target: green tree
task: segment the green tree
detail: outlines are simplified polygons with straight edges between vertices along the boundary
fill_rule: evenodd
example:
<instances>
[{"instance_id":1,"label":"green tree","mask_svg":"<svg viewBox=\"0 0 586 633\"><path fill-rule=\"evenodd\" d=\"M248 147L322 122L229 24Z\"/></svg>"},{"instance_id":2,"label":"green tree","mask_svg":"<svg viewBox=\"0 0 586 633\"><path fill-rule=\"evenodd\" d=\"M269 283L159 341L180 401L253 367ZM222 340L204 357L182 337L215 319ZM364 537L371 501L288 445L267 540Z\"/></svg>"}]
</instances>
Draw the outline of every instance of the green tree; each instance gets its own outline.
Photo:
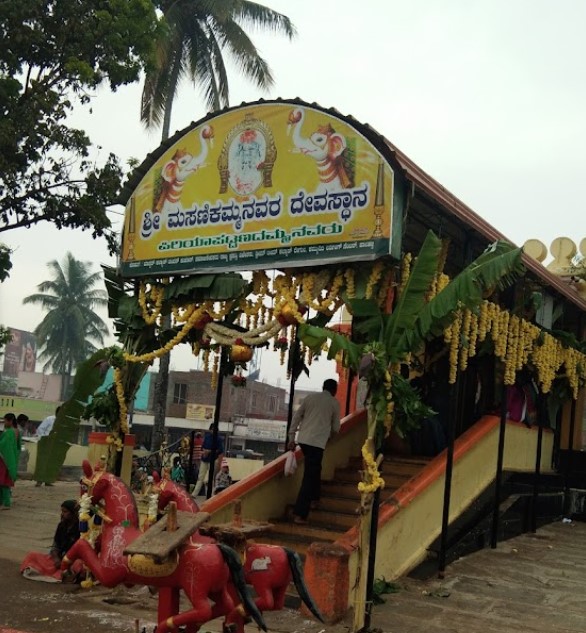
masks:
<instances>
[{"instance_id":1,"label":"green tree","mask_svg":"<svg viewBox=\"0 0 586 633\"><path fill-rule=\"evenodd\" d=\"M76 260L71 253L67 253L62 264L54 260L48 263L48 268L53 274L51 279L43 282L37 286L39 292L26 297L22 303L39 305L48 312L35 330L40 352L39 358L45 361L44 370L50 369L63 376L61 400L65 398L71 374L74 368L96 351L95 343L103 346L108 327L93 309L107 305L107 294L105 290L94 288L102 279L101 271L92 272L90 263Z\"/></svg>"},{"instance_id":2,"label":"green tree","mask_svg":"<svg viewBox=\"0 0 586 633\"><path fill-rule=\"evenodd\" d=\"M0 243L0 284L9 277L9 272L12 266L10 259L11 250L5 245ZM2 351L6 344L12 340L12 336L9 329L0 324L0 356L2 355ZM0 387L0 393L4 392Z\"/></svg>"},{"instance_id":3,"label":"green tree","mask_svg":"<svg viewBox=\"0 0 586 633\"><path fill-rule=\"evenodd\" d=\"M76 104L89 104L92 91L107 82L112 89L137 80L152 52L159 23L151 0L20 0L16 2L0 2L0 31L2 42L0 49L0 232L48 221L59 227L76 227L91 230L94 236L106 236L112 250L118 245L104 207L115 202L121 184L122 170L117 159L111 154L99 165L94 162L92 144L85 132L68 126L67 118Z\"/></svg>"},{"instance_id":4,"label":"green tree","mask_svg":"<svg viewBox=\"0 0 586 633\"><path fill-rule=\"evenodd\" d=\"M292 38L296 32L289 18L262 5L246 0L158 0L157 5L162 14L163 28L156 42L156 64L147 71L142 96L141 119L148 128L162 124L162 140L169 136L172 107L181 79L188 77L202 89L206 104L212 111L229 105L229 86L224 54L234 61L245 77L263 90L273 85L273 77L268 64L245 31L245 27L271 30ZM151 450L159 450L164 434L170 354L160 358L159 371L155 385L154 406L154 422ZM170 320L167 316L163 322L163 328L170 328Z\"/></svg>"},{"instance_id":5,"label":"green tree","mask_svg":"<svg viewBox=\"0 0 586 633\"><path fill-rule=\"evenodd\" d=\"M233 61L244 77L263 90L270 87L274 80L269 66L246 32L245 28L268 30L292 38L295 34L295 28L288 17L260 4L246 0L158 0L157 5L162 14L163 28L156 42L156 63L147 72L142 96L141 119L149 128L163 124L163 139L168 137L172 107L180 81L184 78L190 78L202 91L207 107L213 111L229 105L229 89L228 76L224 56Z\"/></svg>"}]
</instances>

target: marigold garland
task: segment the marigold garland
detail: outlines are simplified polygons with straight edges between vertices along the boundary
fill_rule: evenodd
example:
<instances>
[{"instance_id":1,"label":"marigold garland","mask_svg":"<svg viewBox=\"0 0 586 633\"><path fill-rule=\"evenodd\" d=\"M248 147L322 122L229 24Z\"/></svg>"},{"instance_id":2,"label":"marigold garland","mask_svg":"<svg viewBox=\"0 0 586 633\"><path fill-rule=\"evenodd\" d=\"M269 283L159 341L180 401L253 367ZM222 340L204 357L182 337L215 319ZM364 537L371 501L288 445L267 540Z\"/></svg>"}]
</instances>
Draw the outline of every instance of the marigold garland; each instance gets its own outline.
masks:
<instances>
[{"instance_id":1,"label":"marigold garland","mask_svg":"<svg viewBox=\"0 0 586 633\"><path fill-rule=\"evenodd\" d=\"M361 453L364 461L365 469L363 476L363 481L358 483L358 490L363 494L372 494L378 489L384 488L385 482L380 474L374 457L369 450L369 440L367 439L362 446Z\"/></svg>"},{"instance_id":2,"label":"marigold garland","mask_svg":"<svg viewBox=\"0 0 586 633\"><path fill-rule=\"evenodd\" d=\"M142 317L147 325L151 325L155 323L157 319L160 315L165 293L163 286L150 285L149 297L147 300L146 288L146 284L140 281L138 298L138 302L142 312ZM152 313L150 312L146 302L150 301L153 305Z\"/></svg>"},{"instance_id":3,"label":"marigold garland","mask_svg":"<svg viewBox=\"0 0 586 633\"><path fill-rule=\"evenodd\" d=\"M125 434L128 433L127 409L123 384L122 383L122 373L120 368L116 367L114 369L114 380L117 400L119 405L119 417L120 431Z\"/></svg>"}]
</instances>

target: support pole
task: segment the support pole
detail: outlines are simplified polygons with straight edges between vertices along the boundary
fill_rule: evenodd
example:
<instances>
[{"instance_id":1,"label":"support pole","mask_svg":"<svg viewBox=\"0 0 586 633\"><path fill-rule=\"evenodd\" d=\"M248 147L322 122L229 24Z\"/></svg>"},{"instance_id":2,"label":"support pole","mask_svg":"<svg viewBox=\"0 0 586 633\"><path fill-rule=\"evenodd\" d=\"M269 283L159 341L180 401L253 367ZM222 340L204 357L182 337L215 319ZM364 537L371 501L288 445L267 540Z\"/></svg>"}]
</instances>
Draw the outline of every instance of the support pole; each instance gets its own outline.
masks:
<instances>
[{"instance_id":1,"label":"support pole","mask_svg":"<svg viewBox=\"0 0 586 633\"><path fill-rule=\"evenodd\" d=\"M507 397L506 386L503 379L501 391L501 403L499 433L497 455L497 462L495 480L495 487L493 511L491 531L491 549L497 548L498 538L499 520L503 471L504 452L507 414Z\"/></svg>"},{"instance_id":2,"label":"support pole","mask_svg":"<svg viewBox=\"0 0 586 633\"><path fill-rule=\"evenodd\" d=\"M352 385L356 375L354 371L350 368L348 368L348 383L345 406L345 414L347 417L350 413L350 409L352 390Z\"/></svg>"},{"instance_id":3,"label":"support pole","mask_svg":"<svg viewBox=\"0 0 586 633\"><path fill-rule=\"evenodd\" d=\"M214 480L215 461L216 461L219 430L220 411L221 407L224 377L224 373L227 360L227 350L223 345L221 348L216 391L216 397L215 406L212 435L212 447L210 455L210 466L208 476L208 481L206 493L207 500L212 496Z\"/></svg>"},{"instance_id":4,"label":"support pole","mask_svg":"<svg viewBox=\"0 0 586 633\"><path fill-rule=\"evenodd\" d=\"M352 392L352 387L356 374L352 368L348 368L347 387L346 399L345 406L345 416L348 416L350 413L350 408ZM352 318L350 330L350 341L354 341L354 319Z\"/></svg>"},{"instance_id":5,"label":"support pole","mask_svg":"<svg viewBox=\"0 0 586 633\"><path fill-rule=\"evenodd\" d=\"M368 559L368 567L366 585L366 599L365 608L364 631L371 631L371 620L373 605L374 583L377 542L380 495L380 487L374 493L371 516Z\"/></svg>"},{"instance_id":6,"label":"support pole","mask_svg":"<svg viewBox=\"0 0 586 633\"><path fill-rule=\"evenodd\" d=\"M459 372L455 383L450 386L450 399L448 429L448 442L446 458L446 465L444 489L444 496L442 516L442 527L438 567L438 577L443 579L445 570L448 541L449 517L450 507L452 478L456 419L458 413L459 389L460 379Z\"/></svg>"},{"instance_id":7,"label":"support pole","mask_svg":"<svg viewBox=\"0 0 586 633\"><path fill-rule=\"evenodd\" d=\"M573 472L573 445L575 429L576 407L576 400L572 398L570 416L570 423L568 443L568 453L565 465L564 480L564 515L568 515L570 511L570 477Z\"/></svg>"},{"instance_id":8,"label":"support pole","mask_svg":"<svg viewBox=\"0 0 586 633\"><path fill-rule=\"evenodd\" d=\"M544 421L543 416L543 394L540 394L538 400L538 432L535 468L533 484L533 490L531 514L531 532L535 534L537 527L537 505L539 489L541 457L542 455L543 431L543 425Z\"/></svg>"},{"instance_id":9,"label":"support pole","mask_svg":"<svg viewBox=\"0 0 586 633\"><path fill-rule=\"evenodd\" d=\"M287 419L286 440L286 444L288 441L289 431L292 423L295 385L297 379L295 370L300 360L300 346L298 336L298 325L294 325L295 333L293 344L290 351L289 364L290 375L289 398Z\"/></svg>"}]
</instances>

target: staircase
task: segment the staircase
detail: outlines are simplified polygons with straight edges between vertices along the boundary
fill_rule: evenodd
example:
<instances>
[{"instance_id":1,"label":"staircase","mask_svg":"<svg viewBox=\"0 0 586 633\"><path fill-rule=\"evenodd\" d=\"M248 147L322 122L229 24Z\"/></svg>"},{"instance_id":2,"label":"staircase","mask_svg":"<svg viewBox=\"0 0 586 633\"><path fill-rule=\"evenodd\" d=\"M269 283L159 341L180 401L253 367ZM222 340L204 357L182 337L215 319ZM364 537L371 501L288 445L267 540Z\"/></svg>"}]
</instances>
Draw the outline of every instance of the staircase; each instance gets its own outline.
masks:
<instances>
[{"instance_id":1,"label":"staircase","mask_svg":"<svg viewBox=\"0 0 586 633\"><path fill-rule=\"evenodd\" d=\"M288 506L284 516L270 519L275 528L262 537L264 542L289 547L299 553L303 558L311 544L315 542L331 543L339 539L341 535L358 523L358 510L360 503L360 494L356 486L361 479L362 457L352 457L346 467L336 469L333 480L322 480L320 510L312 510L309 517L309 523L305 525L294 524L291 520L293 506ZM380 470L385 482L380 501L383 501L426 466L431 458L390 455L383 460Z\"/></svg>"}]
</instances>

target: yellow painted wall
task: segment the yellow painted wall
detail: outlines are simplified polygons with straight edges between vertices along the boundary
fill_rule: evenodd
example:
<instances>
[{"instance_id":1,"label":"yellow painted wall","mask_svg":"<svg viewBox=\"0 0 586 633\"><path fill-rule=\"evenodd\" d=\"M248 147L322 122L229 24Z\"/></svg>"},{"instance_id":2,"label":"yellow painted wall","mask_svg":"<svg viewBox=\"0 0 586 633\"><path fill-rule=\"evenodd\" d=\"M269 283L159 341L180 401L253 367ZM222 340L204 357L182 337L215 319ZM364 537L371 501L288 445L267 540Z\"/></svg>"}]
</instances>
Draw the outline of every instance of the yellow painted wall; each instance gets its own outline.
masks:
<instances>
[{"instance_id":1,"label":"yellow painted wall","mask_svg":"<svg viewBox=\"0 0 586 633\"><path fill-rule=\"evenodd\" d=\"M583 442L583 426L585 418L586 389L582 388L579 393L575 408L575 416L573 442L572 441L573 450L580 450L585 448ZM569 439L571 424L571 418L572 402L570 401L563 406L561 419L560 432L560 449L569 449Z\"/></svg>"},{"instance_id":2,"label":"yellow painted wall","mask_svg":"<svg viewBox=\"0 0 586 633\"><path fill-rule=\"evenodd\" d=\"M64 466L69 467L81 467L83 460L87 458L88 454L88 447L75 444L70 446L65 459ZM29 457L27 467L27 473L33 474L35 469L37 457L37 450L38 446L37 442L28 441L24 441L23 446L29 451Z\"/></svg>"},{"instance_id":3,"label":"yellow painted wall","mask_svg":"<svg viewBox=\"0 0 586 633\"><path fill-rule=\"evenodd\" d=\"M247 489L240 495L243 517L262 521L283 515L287 505L294 503L300 486L303 469L301 462L294 476L286 477L281 474L268 480L264 484ZM335 468L345 466L350 456L358 456L366 435L366 424L357 424L350 431L331 439L325 451L322 469L322 477L327 480L333 478ZM232 504L214 511L211 522L216 523L229 522L232 518ZM243 489L246 488L244 479Z\"/></svg>"},{"instance_id":4,"label":"yellow painted wall","mask_svg":"<svg viewBox=\"0 0 586 633\"><path fill-rule=\"evenodd\" d=\"M410 504L402 508L390 521L379 527L375 577L396 578L410 570L425 557L427 548L441 534L444 486L445 477L441 476L416 496ZM450 509L450 522L456 519L494 479L496 470L498 439L498 425L454 462ZM504 468L511 471L534 472L538 432L517 424L509 424L506 430L505 441ZM551 460L553 448L553 434L546 432L543 436L541 472L551 472ZM356 575L358 556L354 551L350 557L351 588ZM349 604L353 605L354 595L350 589Z\"/></svg>"}]
</instances>

